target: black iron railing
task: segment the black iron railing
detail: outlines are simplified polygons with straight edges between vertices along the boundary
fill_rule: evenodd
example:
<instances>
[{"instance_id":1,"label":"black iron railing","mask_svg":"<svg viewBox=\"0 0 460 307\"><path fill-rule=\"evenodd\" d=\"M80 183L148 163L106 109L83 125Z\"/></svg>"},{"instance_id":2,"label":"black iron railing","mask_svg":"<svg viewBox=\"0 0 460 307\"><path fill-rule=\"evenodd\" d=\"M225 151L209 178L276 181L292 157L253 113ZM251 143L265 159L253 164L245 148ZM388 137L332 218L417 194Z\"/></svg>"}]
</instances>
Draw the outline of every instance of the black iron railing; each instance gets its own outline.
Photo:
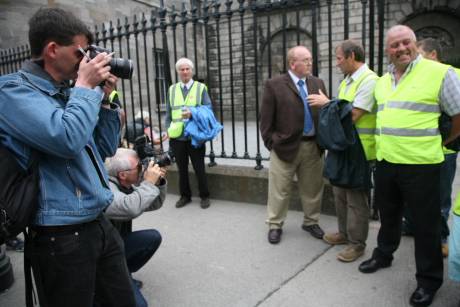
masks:
<instances>
[{"instance_id":1,"label":"black iron railing","mask_svg":"<svg viewBox=\"0 0 460 307\"><path fill-rule=\"evenodd\" d=\"M244 0L228 1L202 1L200 8L194 0L189 7L183 4L179 10L174 6L166 8L162 0L160 8L151 11L149 15L134 16L130 19L110 21L95 28L96 43L116 52L117 57L131 58L134 62L135 72L132 80L120 80L119 90L122 94L122 105L126 113L125 124L135 135L141 133L134 128L136 120L143 129L147 126L155 127L160 135L165 130L164 119L166 90L171 83L179 81L174 66L177 59L184 56L190 58L195 64L195 78L206 83L212 99L216 116L225 126L219 138L211 142L208 154L212 166L217 158L242 159L255 160L257 169L262 168L262 161L268 159L269 154L260 142L258 115L264 80L286 71L286 52L292 46L302 44L311 48L313 56L313 73L327 80L329 93L333 93L341 76L337 74L334 63L334 45L342 39L349 38L353 27L353 37L360 36L367 53L369 66L373 69L377 60L377 72L381 75L383 68L383 41L385 0L284 0L278 1ZM0 51L0 74L7 74L19 69L22 62L31 56L28 45ZM361 14L361 24L351 27L349 15L352 10ZM146 120L139 120L136 115L146 113ZM151 128L150 137L155 137Z\"/></svg>"}]
</instances>

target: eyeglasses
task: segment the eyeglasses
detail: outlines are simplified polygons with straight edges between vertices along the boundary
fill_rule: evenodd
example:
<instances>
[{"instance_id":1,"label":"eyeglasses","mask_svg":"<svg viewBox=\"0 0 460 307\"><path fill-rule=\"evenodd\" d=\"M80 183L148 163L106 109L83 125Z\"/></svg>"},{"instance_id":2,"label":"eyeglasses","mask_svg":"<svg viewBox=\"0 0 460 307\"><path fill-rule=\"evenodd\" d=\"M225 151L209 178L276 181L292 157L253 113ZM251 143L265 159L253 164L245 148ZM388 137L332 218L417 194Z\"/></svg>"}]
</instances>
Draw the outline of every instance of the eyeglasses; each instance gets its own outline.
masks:
<instances>
[{"instance_id":1,"label":"eyeglasses","mask_svg":"<svg viewBox=\"0 0 460 307\"><path fill-rule=\"evenodd\" d=\"M143 168L143 166L141 162L138 162L138 163L135 168L127 169L129 170L123 170L126 172L136 170L139 172L141 172Z\"/></svg>"}]
</instances>

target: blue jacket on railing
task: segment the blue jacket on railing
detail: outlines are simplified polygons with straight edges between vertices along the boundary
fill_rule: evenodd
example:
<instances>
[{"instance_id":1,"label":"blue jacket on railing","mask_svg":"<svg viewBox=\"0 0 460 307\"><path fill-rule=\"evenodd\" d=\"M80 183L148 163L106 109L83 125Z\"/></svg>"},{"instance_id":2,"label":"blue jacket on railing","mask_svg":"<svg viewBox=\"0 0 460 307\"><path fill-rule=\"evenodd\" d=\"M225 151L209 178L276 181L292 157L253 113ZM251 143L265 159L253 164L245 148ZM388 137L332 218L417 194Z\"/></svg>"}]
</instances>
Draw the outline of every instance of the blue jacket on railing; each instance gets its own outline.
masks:
<instances>
[{"instance_id":1,"label":"blue jacket on railing","mask_svg":"<svg viewBox=\"0 0 460 307\"><path fill-rule=\"evenodd\" d=\"M56 84L46 72L33 62L27 62L21 71L0 77L0 143L15 154L20 164L25 168L30 157L31 148L39 151L39 165L40 185L39 206L35 221L39 225L60 225L77 224L93 220L111 203L113 195L109 187L108 180L103 161L106 157L114 154L118 146L120 126L119 111L101 108L102 93L95 90L80 88L70 88Z\"/></svg>"},{"instance_id":2,"label":"blue jacket on railing","mask_svg":"<svg viewBox=\"0 0 460 307\"><path fill-rule=\"evenodd\" d=\"M317 139L319 146L327 150L324 171L324 176L329 180L332 185L344 188L355 189L369 189L371 186L370 168L367 160L357 132L352 120L352 105L348 101L335 99L320 109Z\"/></svg>"},{"instance_id":3,"label":"blue jacket on railing","mask_svg":"<svg viewBox=\"0 0 460 307\"><path fill-rule=\"evenodd\" d=\"M223 128L223 127L216 119L211 108L204 106L197 107L190 107L190 109L192 116L186 123L184 131L184 137L191 137L191 142L193 147L199 147L207 141L214 139Z\"/></svg>"}]
</instances>

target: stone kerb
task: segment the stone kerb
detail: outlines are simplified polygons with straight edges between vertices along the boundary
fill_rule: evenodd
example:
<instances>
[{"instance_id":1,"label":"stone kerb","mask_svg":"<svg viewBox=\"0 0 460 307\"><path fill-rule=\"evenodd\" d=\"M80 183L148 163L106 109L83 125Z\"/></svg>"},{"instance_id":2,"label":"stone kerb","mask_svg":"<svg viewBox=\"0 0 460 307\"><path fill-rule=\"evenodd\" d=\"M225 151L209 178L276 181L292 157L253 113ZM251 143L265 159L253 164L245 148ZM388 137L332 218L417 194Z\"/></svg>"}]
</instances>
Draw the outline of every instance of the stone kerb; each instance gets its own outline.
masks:
<instances>
[{"instance_id":1,"label":"stone kerb","mask_svg":"<svg viewBox=\"0 0 460 307\"><path fill-rule=\"evenodd\" d=\"M256 170L252 167L228 165L219 165L212 167L206 166L206 171L211 198L252 204L263 205L267 205L268 185L268 169ZM323 197L322 213L330 215L335 215L335 210L331 186L326 181ZM176 165L172 165L168 171L168 193L179 194L178 179L178 174ZM292 192L290 206L291 210L302 211L298 190L297 180L294 180L292 184ZM189 166L189 177L191 185L192 194L198 196L198 188L193 169Z\"/></svg>"}]
</instances>

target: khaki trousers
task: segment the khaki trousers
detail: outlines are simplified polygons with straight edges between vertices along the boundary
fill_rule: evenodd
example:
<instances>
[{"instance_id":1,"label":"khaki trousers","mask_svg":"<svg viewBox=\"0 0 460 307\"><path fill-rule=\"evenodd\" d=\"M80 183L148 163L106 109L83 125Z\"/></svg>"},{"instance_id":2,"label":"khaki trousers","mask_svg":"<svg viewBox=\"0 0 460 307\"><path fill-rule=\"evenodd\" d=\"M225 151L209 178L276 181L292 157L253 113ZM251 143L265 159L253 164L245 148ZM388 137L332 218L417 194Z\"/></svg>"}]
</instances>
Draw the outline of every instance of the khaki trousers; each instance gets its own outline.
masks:
<instances>
[{"instance_id":1,"label":"khaki trousers","mask_svg":"<svg viewBox=\"0 0 460 307\"><path fill-rule=\"evenodd\" d=\"M304 213L304 218L303 225L309 225L318 224L320 212L324 185L323 176L323 172L324 158L314 141L301 141L298 153L293 162L286 162L280 159L276 154L274 150L271 151L270 156L268 199L267 209L268 213L267 223L271 229L281 228L286 217L289 205L294 175L297 175L299 193Z\"/></svg>"},{"instance_id":2,"label":"khaki trousers","mask_svg":"<svg viewBox=\"0 0 460 307\"><path fill-rule=\"evenodd\" d=\"M370 213L368 202L368 191L347 189L337 187L333 187L333 191L338 222L338 226L339 232L347 238L349 243L356 246L356 247L365 248L368 235L369 226L368 221Z\"/></svg>"}]
</instances>

